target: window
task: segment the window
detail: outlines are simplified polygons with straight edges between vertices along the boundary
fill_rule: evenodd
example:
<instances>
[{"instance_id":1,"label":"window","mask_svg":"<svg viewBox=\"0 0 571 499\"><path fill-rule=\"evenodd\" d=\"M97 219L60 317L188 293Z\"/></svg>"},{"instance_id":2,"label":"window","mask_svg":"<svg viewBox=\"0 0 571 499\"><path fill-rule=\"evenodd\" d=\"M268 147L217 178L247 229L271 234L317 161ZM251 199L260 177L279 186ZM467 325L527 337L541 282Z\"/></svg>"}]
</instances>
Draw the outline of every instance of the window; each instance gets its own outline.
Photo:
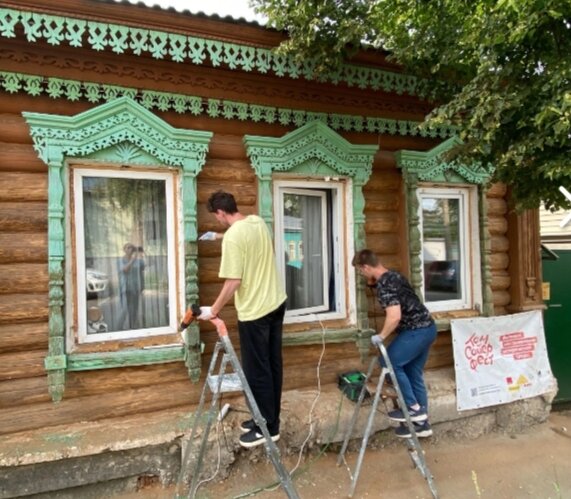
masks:
<instances>
[{"instance_id":1,"label":"window","mask_svg":"<svg viewBox=\"0 0 571 499\"><path fill-rule=\"evenodd\" d=\"M275 216L275 243L278 265L285 283L288 297L286 315L286 322L299 322L307 320L315 320L315 314L319 315L320 320L346 317L345 277L346 273L344 231L341 225L342 202L344 189L343 182L303 182L282 180L274 182Z\"/></svg>"},{"instance_id":2,"label":"window","mask_svg":"<svg viewBox=\"0 0 571 499\"><path fill-rule=\"evenodd\" d=\"M475 188L418 188L422 251L422 267L424 300L431 311L450 310L476 307L475 301L480 297L473 291L478 288L480 271L479 256L479 241L477 227L477 194Z\"/></svg>"},{"instance_id":3,"label":"window","mask_svg":"<svg viewBox=\"0 0 571 499\"><path fill-rule=\"evenodd\" d=\"M172 172L128 171L72 168L75 249L74 262L77 290L74 321L78 344L176 333L177 287L174 231L166 229L175 226L174 201L174 177Z\"/></svg>"}]
</instances>

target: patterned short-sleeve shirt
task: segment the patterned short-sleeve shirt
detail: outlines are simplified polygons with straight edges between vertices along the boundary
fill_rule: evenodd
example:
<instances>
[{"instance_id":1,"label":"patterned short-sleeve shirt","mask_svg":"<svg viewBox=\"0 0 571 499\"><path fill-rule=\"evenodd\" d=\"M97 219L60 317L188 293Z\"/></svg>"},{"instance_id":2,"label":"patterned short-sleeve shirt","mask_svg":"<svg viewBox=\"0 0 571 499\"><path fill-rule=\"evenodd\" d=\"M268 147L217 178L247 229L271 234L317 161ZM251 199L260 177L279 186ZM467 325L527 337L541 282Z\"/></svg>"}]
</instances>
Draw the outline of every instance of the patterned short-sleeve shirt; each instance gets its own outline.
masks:
<instances>
[{"instance_id":1,"label":"patterned short-sleeve shirt","mask_svg":"<svg viewBox=\"0 0 571 499\"><path fill-rule=\"evenodd\" d=\"M402 275L395 271L387 271L378 280L376 284L377 299L384 308L394 305L401 305L401 319L396 330L397 333L407 330L417 329L427 327L433 324L433 320L428 310L418 297L407 279Z\"/></svg>"}]
</instances>

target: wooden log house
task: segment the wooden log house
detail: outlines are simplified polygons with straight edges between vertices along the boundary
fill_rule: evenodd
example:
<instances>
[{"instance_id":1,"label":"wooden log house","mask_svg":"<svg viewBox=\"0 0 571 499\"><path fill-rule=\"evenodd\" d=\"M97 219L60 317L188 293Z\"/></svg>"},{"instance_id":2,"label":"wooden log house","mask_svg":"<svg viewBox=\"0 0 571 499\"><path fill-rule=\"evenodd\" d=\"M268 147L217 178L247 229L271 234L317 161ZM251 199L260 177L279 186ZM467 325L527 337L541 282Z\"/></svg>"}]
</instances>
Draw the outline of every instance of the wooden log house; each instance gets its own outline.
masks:
<instances>
[{"instance_id":1,"label":"wooden log house","mask_svg":"<svg viewBox=\"0 0 571 499\"><path fill-rule=\"evenodd\" d=\"M221 242L197 241L202 232L221 229L204 207L210 194L220 188L234 193L242 212L261 214L274 234L278 263L290 293L284 338L285 390L302 389L315 384L315 369L324 334L326 350L321 366L322 383L335 383L339 373L358 367L369 355L369 337L384 318L349 263L355 251L368 246L379 254L386 265L408 275L437 318L440 333L428 359L428 370L452 366L450 318L500 314L542 307L538 219L535 210L519 215L509 210L509 186L488 183L493 169L445 162L443 154L457 143L451 128L428 129L419 127L432 104L418 92L416 82L378 52L363 51L336 73L316 78L311 59L300 65L273 52L285 35L251 22L108 1L84 0L10 0L0 2L0 431L3 435L53 426L183 408L190 410L197 402L217 333L209 324L192 324L183 343L177 327L188 303L212 304L222 284L218 276ZM121 310L122 283L116 266L128 241L145 249L144 290L134 323L126 323ZM237 349L236 314L228 305L222 314Z\"/></svg>"}]
</instances>

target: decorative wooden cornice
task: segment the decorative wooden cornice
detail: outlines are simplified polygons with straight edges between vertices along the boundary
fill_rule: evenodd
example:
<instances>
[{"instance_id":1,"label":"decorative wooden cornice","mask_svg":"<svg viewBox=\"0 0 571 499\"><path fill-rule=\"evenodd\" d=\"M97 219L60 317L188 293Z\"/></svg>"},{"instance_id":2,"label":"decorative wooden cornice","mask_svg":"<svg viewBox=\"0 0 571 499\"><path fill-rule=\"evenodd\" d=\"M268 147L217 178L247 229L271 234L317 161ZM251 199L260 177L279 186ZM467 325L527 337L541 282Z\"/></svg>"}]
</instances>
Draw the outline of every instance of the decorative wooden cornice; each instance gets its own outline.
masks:
<instances>
[{"instance_id":1,"label":"decorative wooden cornice","mask_svg":"<svg viewBox=\"0 0 571 499\"><path fill-rule=\"evenodd\" d=\"M365 89L381 90L398 94L418 95L417 79L411 76L372 67L349 64L342 65L339 70L317 77L315 73L316 61L309 58L300 65L291 57L278 54L270 48L233 43L178 33L93 20L9 8L1 8L0 13L0 36L7 38L23 37L29 44L44 41L53 46L64 45L98 51L108 51L120 55L128 52L136 56L150 56L154 59L216 67L226 67L232 70L268 74L295 79L318 80Z\"/></svg>"},{"instance_id":2,"label":"decorative wooden cornice","mask_svg":"<svg viewBox=\"0 0 571 499\"><path fill-rule=\"evenodd\" d=\"M41 158L48 166L48 246L49 278L49 326L48 354L45 363L50 394L55 402L63 397L66 369L87 369L96 358L98 366L139 365L173 360L173 356L182 355L186 361L191 379L197 380L200 373L200 340L197 326L187 328L186 349L170 349L166 358L163 352L152 353L136 351L88 356L70 353L73 345L66 345L65 308L66 304L64 265L66 256L65 243L67 208L64 195L67 177L64 172L67 158L82 158L120 165L159 166L178 167L182 173L182 199L184 226L186 303L196 302L198 295L197 258L196 177L204 165L211 132L184 130L174 128L128 97L121 97L74 116L66 116L23 112L30 129L35 148ZM82 359L88 363L82 366Z\"/></svg>"},{"instance_id":3,"label":"decorative wooden cornice","mask_svg":"<svg viewBox=\"0 0 571 499\"><path fill-rule=\"evenodd\" d=\"M183 94L145 90L141 90L136 88L25 74L8 72L0 72L0 87L9 93L23 92L32 96L47 95L52 98L59 98L74 101L81 99L94 103L109 101L121 96L126 96L136 101L149 110L172 111L182 114L206 115L212 118L247 120L255 122L276 123L285 126L302 126L310 121L321 120L334 130L352 131L380 134L417 136L436 138L450 136L453 132L450 127L441 127L429 129L421 128L419 122L408 120L399 120L332 113L310 112L302 109L280 108L220 99L204 99L199 96L191 96Z\"/></svg>"},{"instance_id":4,"label":"decorative wooden cornice","mask_svg":"<svg viewBox=\"0 0 571 499\"><path fill-rule=\"evenodd\" d=\"M140 59L130 60L125 58L118 60L107 54L98 54L89 59L73 57L69 48L62 47L56 52L43 50L27 51L26 47L0 48L0 60L6 61L3 68L7 71L13 69L17 71L23 67L33 67L38 74L65 79L67 74L75 75L78 70L85 75L85 80L109 79L111 75L116 80L127 81L131 79L160 83L161 91L172 90L182 87L201 96L214 98L229 95L254 96L260 102L287 102L288 106L299 107L317 104L321 107L329 109L365 110L372 114L403 117L409 116L413 119L421 118L429 113L433 107L426 102L403 96L378 92L353 92L345 88L329 86L326 92L317 82L311 83L273 78L268 75L259 75L256 79L250 74L198 66L194 71L188 71L183 65L172 65L165 61L144 61ZM53 67L61 69L56 77Z\"/></svg>"}]
</instances>

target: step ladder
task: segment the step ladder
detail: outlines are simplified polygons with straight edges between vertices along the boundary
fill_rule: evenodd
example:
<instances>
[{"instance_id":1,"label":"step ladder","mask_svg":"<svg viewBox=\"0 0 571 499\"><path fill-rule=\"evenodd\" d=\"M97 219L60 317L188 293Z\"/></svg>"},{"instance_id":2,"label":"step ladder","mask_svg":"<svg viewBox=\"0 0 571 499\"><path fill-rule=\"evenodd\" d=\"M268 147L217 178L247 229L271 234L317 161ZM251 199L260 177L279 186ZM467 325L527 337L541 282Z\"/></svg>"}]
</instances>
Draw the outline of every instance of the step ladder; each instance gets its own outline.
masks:
<instances>
[{"instance_id":1,"label":"step ladder","mask_svg":"<svg viewBox=\"0 0 571 499\"><path fill-rule=\"evenodd\" d=\"M377 385L361 446L350 490L349 497L353 497L366 448L381 395L382 389L389 376L393 384L398 402L406 420L405 424L409 430L412 437L406 439L409 454L414 467L418 469L426 481L434 499L439 499L432 476L429 470L415 430L414 425L410 418L409 412L404 400L385 346L381 344L377 346L386 367L382 368ZM344 456L360 410L365 396L367 382L371 379L372 372L378 363L378 358L374 357L371 361L362 390L356 403L355 409L347 430L337 462L338 467L344 460Z\"/></svg>"},{"instance_id":2,"label":"step ladder","mask_svg":"<svg viewBox=\"0 0 571 499\"><path fill-rule=\"evenodd\" d=\"M181 464L181 470L177 487L177 497L183 497L178 494L182 477L189 464L194 436L202 418L207 392L212 394L210 405L200 446L194 467L188 498L194 499L199 483L199 478L207 442L212 424L218 412L217 405L221 393L243 391L253 418L265 438L264 444L266 452L279 475L280 481L288 497L292 499L300 499L294 488L291 478L281 461L278 448L269 433L266 423L258 407L227 333L225 324L221 319L216 318L211 321L215 325L219 334L219 339L216 343L202 392L198 408L195 414L189 440ZM222 358L219 365L218 374L214 374L219 357L222 353ZM229 363L233 369L233 372L226 372Z\"/></svg>"}]
</instances>

